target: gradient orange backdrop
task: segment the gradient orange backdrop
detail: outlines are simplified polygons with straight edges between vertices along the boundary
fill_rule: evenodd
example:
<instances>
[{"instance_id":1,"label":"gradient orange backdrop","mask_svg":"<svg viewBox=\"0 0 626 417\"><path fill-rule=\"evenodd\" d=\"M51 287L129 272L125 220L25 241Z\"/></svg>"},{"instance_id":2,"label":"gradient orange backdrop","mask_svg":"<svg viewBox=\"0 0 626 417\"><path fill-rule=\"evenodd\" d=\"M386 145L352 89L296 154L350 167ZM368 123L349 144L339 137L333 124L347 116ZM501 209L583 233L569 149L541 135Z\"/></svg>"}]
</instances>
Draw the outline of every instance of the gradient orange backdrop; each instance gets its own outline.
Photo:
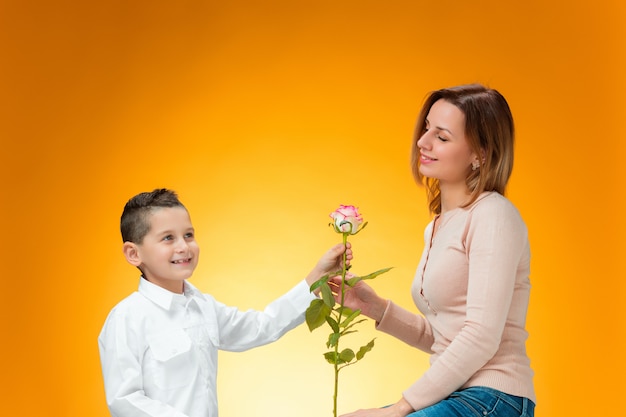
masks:
<instances>
[{"instance_id":1,"label":"gradient orange backdrop","mask_svg":"<svg viewBox=\"0 0 626 417\"><path fill-rule=\"evenodd\" d=\"M537 417L623 414L625 329L624 208L626 6L618 0L552 2L538 1L229 1L0 1L0 97L2 248L4 264L1 312L2 414L8 416L107 416L96 338L112 305L137 288L137 272L122 258L118 224L122 206L131 195L158 187L175 188L192 214L203 254L193 282L222 301L245 308L260 308L296 283L338 237L327 226L329 213L340 203L358 205L370 225L353 239L355 271L369 272L389 265L396 268L373 283L380 294L414 310L408 291L423 243L423 228L429 219L423 192L413 184L408 163L413 124L425 94L434 88L479 81L498 89L509 99L517 124L516 164L508 195L522 213L531 232L533 289L528 323L529 345L538 396ZM309 332L303 325L276 343L246 353L220 353L219 390L221 416L331 416L332 368L322 360L326 331ZM375 333L370 322L354 340L377 336L377 346L366 360L341 375L339 413L391 403L427 368L426 356L385 335Z\"/></svg>"}]
</instances>

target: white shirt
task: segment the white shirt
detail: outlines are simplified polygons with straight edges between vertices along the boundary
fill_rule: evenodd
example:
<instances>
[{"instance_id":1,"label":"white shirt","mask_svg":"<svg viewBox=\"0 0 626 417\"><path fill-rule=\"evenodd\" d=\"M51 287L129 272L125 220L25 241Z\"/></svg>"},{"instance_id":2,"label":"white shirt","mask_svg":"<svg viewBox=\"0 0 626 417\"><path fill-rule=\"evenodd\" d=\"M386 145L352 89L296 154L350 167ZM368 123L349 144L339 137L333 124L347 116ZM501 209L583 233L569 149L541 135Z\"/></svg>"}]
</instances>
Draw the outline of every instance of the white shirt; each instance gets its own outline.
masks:
<instances>
[{"instance_id":1,"label":"white shirt","mask_svg":"<svg viewBox=\"0 0 626 417\"><path fill-rule=\"evenodd\" d=\"M139 289L116 305L108 316L98 339L107 401L111 414L115 417L140 417L144 416L175 417L218 417L216 386L218 350L241 351L273 342L304 321L304 314L314 296L304 280L287 293L271 303L262 312L250 310L245 312L218 302L211 296L200 292L188 282L184 282L184 294L176 294L140 278Z\"/></svg>"}]
</instances>

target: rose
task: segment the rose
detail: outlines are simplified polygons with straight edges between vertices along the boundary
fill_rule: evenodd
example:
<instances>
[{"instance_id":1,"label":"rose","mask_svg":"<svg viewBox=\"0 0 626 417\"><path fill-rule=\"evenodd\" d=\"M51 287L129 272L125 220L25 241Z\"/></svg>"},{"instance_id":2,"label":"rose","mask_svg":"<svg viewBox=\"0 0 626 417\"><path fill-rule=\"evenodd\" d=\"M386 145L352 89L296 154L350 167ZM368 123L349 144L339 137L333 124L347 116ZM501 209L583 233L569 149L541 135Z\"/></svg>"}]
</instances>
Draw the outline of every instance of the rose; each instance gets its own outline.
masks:
<instances>
[{"instance_id":1,"label":"rose","mask_svg":"<svg viewBox=\"0 0 626 417\"><path fill-rule=\"evenodd\" d=\"M337 233L348 233L354 235L359 231L359 227L363 224L363 219L359 213L357 207L350 205L339 205L341 206L329 215L334 221L332 225Z\"/></svg>"},{"instance_id":2,"label":"rose","mask_svg":"<svg viewBox=\"0 0 626 417\"><path fill-rule=\"evenodd\" d=\"M346 255L344 251L342 266L342 270L333 274L341 273L341 286L332 288L328 282L331 275L325 275L311 285L310 291L313 292L319 289L321 298L317 298L312 301L306 311L305 318L310 331L320 327L325 324L329 325L332 331L329 335L326 345L330 350L324 353L324 359L334 367L333 417L337 417L337 405L339 378L339 371L360 361L374 346L374 339L359 348L356 352L351 348L339 349L340 341L343 336L357 332L355 326L365 320L361 319L356 320L361 314L360 310L352 311L344 305L347 288L352 287L362 280L370 280L392 269L386 268L364 276L352 276L347 279L346 275L348 267L346 263ZM331 224L336 232L342 234L343 245L346 245L348 236L360 232L367 224L363 219L355 206L339 205L341 206L329 215L335 221ZM335 296L340 300L337 304Z\"/></svg>"}]
</instances>

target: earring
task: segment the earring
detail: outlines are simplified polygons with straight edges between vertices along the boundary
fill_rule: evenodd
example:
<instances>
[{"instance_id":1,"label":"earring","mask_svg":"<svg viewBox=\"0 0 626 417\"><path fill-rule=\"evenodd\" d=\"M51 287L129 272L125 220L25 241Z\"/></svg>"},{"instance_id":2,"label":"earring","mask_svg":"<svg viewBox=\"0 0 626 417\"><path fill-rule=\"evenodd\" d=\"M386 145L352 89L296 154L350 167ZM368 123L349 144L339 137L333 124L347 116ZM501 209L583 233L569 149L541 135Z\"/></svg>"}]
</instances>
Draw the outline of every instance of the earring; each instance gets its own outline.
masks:
<instances>
[{"instance_id":1,"label":"earring","mask_svg":"<svg viewBox=\"0 0 626 417\"><path fill-rule=\"evenodd\" d=\"M472 164L472 171L473 171L477 170L480 166L480 163L477 161L473 161Z\"/></svg>"}]
</instances>

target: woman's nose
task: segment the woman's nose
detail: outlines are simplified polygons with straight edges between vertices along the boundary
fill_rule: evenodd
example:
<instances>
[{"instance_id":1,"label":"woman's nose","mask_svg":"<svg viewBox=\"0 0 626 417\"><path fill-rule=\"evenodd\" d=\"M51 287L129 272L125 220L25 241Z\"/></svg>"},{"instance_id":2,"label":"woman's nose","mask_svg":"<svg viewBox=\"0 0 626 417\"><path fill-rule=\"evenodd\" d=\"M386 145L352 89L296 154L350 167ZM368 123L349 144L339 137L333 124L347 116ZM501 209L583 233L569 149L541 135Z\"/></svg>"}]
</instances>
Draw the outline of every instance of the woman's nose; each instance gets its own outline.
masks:
<instances>
[{"instance_id":1,"label":"woman's nose","mask_svg":"<svg viewBox=\"0 0 626 417\"><path fill-rule=\"evenodd\" d=\"M418 148L424 148L428 149L430 145L431 142L429 138L428 131L424 132L418 140L417 143Z\"/></svg>"}]
</instances>

